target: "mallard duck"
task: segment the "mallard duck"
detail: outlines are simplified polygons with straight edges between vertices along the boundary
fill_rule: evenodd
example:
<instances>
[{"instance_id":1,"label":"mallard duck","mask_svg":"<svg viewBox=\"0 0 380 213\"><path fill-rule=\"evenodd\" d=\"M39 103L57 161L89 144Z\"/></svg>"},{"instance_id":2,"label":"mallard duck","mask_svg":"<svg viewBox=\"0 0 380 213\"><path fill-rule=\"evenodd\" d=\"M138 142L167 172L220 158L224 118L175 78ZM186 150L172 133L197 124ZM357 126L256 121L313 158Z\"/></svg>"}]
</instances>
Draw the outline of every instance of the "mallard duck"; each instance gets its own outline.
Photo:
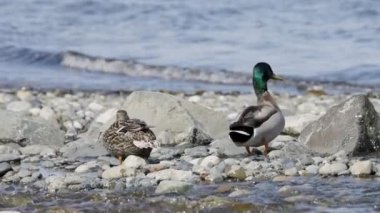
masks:
<instances>
[{"instance_id":1,"label":"mallard duck","mask_svg":"<svg viewBox=\"0 0 380 213\"><path fill-rule=\"evenodd\" d=\"M285 125L285 119L280 109L270 94L267 90L267 81L271 79L278 80L283 80L274 74L269 64L262 62L255 64L253 71L253 85L258 101L258 106L250 106L243 111L236 122L232 123L230 126L230 137L237 146L245 146L249 156L252 153L249 147L258 147L264 145L265 148L264 153L265 157L268 152L268 144L281 133Z\"/></svg>"},{"instance_id":2,"label":"mallard duck","mask_svg":"<svg viewBox=\"0 0 380 213\"><path fill-rule=\"evenodd\" d=\"M124 110L118 110L116 113L116 121L104 132L103 137L103 142L105 147L108 151L119 159L120 163L124 160L126 156L130 155L134 155L139 156L144 158L148 158L153 147L158 146L155 135L150 129L150 128L144 121L137 119L130 119L126 111Z\"/></svg>"}]
</instances>

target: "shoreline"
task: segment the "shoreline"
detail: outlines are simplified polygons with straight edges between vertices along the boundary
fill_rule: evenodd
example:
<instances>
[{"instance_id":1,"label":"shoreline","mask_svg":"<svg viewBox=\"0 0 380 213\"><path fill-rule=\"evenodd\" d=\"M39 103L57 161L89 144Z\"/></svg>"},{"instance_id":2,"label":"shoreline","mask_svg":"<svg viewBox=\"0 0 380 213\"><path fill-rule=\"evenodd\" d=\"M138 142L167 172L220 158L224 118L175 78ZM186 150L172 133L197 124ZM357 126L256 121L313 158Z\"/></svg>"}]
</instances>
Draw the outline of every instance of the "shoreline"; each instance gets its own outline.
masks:
<instances>
[{"instance_id":1,"label":"shoreline","mask_svg":"<svg viewBox=\"0 0 380 213\"><path fill-rule=\"evenodd\" d=\"M205 118L214 129L206 132L214 139L210 144L192 144L187 141L186 131L178 133L155 133L163 145L157 149L153 150L148 161L144 161L137 157L127 158L122 165L118 165L117 159L108 155L99 141L99 132L108 127L114 116L115 109L132 107L133 104L144 104L133 102L131 93L73 92L51 91L44 92L23 89L6 91L0 89L0 110L5 128L9 130L8 135L16 134L11 131L19 128L12 119L19 119L38 129L47 130L39 133L23 132L24 136L30 136L30 140L7 141L0 138L1 181L0 190L5 192L20 187L19 193L25 190L55 194L104 191L121 193L125 190L135 188L148 190L147 196L159 196L163 203L172 198L172 193L187 197L194 193L195 200L211 196L217 189L222 191L217 199L225 205L236 205L230 200L251 196L261 184L281 183L273 193L280 197L279 203L291 203L295 209L298 202L316 206L310 203L319 196L310 192L307 181L301 181L305 188L293 186L299 178L315 178L316 183L323 182L324 177L367 177L373 179L380 187L380 156L352 157L344 152L328 155L316 154L304 148L295 135L299 134L305 126L322 116L333 106L347 99L353 95L328 95L312 92L301 95L277 94L273 95L285 115L286 123L285 132L269 144L273 149L265 159L261 154L247 157L243 148L238 148L224 137L218 137L219 132L224 130L222 126L231 122L245 106L255 104L255 94L225 94L206 91L194 93L170 93L160 94L160 100L169 103L173 98L189 105L188 111L202 111ZM354 175L351 166L363 161L372 165L369 175ZM378 113L380 110L380 99L374 95L370 99ZM196 190L205 187L206 192L197 194ZM207 205L211 205L210 209L219 208L209 203L216 201L211 199ZM16 206L5 206L9 209L25 208ZM292 193L298 190L303 197ZM119 173L124 168L128 168L126 173ZM244 184L248 184L249 190L244 189ZM225 189L219 189L225 185L230 185ZM157 101L157 108L163 107ZM211 192L206 186L213 186ZM258 201L257 205L265 205ZM174 116L184 116L180 113ZM0 199L0 204L5 205Z\"/></svg>"}]
</instances>

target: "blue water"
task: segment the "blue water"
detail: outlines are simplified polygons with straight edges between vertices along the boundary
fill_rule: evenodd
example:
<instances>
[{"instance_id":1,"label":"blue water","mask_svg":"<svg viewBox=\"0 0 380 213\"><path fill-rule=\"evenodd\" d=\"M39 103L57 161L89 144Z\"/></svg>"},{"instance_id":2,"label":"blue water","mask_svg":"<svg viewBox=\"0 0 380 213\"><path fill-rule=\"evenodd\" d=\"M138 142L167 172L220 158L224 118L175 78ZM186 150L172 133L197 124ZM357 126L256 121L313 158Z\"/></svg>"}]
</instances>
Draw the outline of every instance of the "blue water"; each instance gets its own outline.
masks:
<instances>
[{"instance_id":1,"label":"blue water","mask_svg":"<svg viewBox=\"0 0 380 213\"><path fill-rule=\"evenodd\" d=\"M97 0L72 0L58 1L38 0L16 1L0 1L0 87L30 86L44 88L101 89L107 90L120 89L203 89L240 89L241 85L249 83L249 74L254 64L259 61L268 61L278 74L304 77L312 79L323 79L361 84L379 85L380 79L380 0L338 0L334 1L322 0L317 1L307 0L280 1L238 0L191 1L169 0L164 1L152 0L113 0L109 1Z\"/></svg>"}]
</instances>

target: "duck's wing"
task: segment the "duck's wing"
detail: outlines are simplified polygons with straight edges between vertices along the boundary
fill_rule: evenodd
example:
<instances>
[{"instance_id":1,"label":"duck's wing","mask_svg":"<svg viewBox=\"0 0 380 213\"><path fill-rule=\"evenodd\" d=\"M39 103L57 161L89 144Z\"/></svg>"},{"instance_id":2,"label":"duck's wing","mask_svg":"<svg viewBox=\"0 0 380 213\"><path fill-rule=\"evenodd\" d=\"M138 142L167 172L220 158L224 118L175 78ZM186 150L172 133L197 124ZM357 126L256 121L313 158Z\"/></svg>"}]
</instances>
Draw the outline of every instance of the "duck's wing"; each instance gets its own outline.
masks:
<instances>
[{"instance_id":1,"label":"duck's wing","mask_svg":"<svg viewBox=\"0 0 380 213\"><path fill-rule=\"evenodd\" d=\"M235 127L238 126L246 126L250 127L257 128L259 127L273 115L278 111L278 109L271 105L260 105L256 106L251 106L245 109L242 113L239 118L235 123L231 124L230 129Z\"/></svg>"},{"instance_id":2,"label":"duck's wing","mask_svg":"<svg viewBox=\"0 0 380 213\"><path fill-rule=\"evenodd\" d=\"M145 122L141 120L137 119L130 119L121 124L119 129L118 132L124 132L122 133L131 132L136 132L142 130L149 129L149 128Z\"/></svg>"}]
</instances>

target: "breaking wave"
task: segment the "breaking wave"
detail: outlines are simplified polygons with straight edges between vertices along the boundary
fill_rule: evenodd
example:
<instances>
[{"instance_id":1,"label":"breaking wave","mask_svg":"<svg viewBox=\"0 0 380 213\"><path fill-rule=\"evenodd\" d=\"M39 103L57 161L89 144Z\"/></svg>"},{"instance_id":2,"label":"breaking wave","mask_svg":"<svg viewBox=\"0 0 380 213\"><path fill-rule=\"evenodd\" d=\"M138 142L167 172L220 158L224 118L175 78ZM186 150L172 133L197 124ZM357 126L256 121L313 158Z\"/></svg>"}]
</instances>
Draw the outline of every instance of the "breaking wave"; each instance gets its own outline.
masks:
<instances>
[{"instance_id":1,"label":"breaking wave","mask_svg":"<svg viewBox=\"0 0 380 213\"><path fill-rule=\"evenodd\" d=\"M69 51L63 54L63 56L61 64L66 67L83 70L92 71L98 71L102 72L123 74L135 77L153 77L178 80L191 81L198 81L212 83L237 84L246 84L250 82L250 75L244 73L240 73L224 70L211 70L192 68L182 68L173 66L148 65L132 60L124 60L89 56L81 53Z\"/></svg>"}]
</instances>

